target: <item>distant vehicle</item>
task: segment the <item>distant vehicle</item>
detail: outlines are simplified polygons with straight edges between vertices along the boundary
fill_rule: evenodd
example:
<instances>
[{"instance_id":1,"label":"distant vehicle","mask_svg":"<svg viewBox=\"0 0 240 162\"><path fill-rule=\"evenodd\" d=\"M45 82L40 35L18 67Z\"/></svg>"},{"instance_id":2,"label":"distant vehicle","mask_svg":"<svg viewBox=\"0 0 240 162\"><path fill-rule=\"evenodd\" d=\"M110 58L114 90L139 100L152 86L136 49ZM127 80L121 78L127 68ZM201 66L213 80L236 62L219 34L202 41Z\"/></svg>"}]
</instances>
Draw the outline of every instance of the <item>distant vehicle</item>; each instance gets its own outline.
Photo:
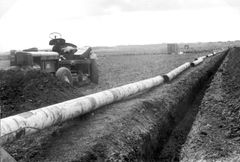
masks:
<instances>
[{"instance_id":1,"label":"distant vehicle","mask_svg":"<svg viewBox=\"0 0 240 162\"><path fill-rule=\"evenodd\" d=\"M71 43L66 43L65 39L62 38L60 33L54 32L49 35L50 38L49 45L53 45L52 50L39 50L36 48L32 48L20 51L12 50L10 52L10 65L12 66L30 69L38 69L47 72L55 74L58 78L71 84L75 81L79 83L84 83L89 82L98 83L98 71L96 61L96 54L92 51L91 47L78 48L77 46Z\"/></svg>"}]
</instances>

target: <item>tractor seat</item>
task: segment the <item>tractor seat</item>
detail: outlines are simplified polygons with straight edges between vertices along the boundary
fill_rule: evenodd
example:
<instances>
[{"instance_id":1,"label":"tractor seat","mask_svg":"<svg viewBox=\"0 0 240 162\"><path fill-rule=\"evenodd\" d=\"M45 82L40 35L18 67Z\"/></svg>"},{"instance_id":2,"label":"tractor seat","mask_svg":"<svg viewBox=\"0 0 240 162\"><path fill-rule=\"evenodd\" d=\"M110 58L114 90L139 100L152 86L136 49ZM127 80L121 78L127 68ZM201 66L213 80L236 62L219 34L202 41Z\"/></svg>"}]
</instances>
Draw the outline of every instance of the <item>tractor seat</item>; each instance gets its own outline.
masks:
<instances>
[{"instance_id":1,"label":"tractor seat","mask_svg":"<svg viewBox=\"0 0 240 162\"><path fill-rule=\"evenodd\" d=\"M61 45L62 45L66 43L65 39L59 38L55 39L53 39L49 41L49 45L58 45L56 44Z\"/></svg>"},{"instance_id":2,"label":"tractor seat","mask_svg":"<svg viewBox=\"0 0 240 162\"><path fill-rule=\"evenodd\" d=\"M74 54L77 50L77 46L71 43L67 43L59 42L61 43L57 42L51 42L50 40L50 43L55 43L52 49L52 51L57 52L60 54Z\"/></svg>"}]
</instances>

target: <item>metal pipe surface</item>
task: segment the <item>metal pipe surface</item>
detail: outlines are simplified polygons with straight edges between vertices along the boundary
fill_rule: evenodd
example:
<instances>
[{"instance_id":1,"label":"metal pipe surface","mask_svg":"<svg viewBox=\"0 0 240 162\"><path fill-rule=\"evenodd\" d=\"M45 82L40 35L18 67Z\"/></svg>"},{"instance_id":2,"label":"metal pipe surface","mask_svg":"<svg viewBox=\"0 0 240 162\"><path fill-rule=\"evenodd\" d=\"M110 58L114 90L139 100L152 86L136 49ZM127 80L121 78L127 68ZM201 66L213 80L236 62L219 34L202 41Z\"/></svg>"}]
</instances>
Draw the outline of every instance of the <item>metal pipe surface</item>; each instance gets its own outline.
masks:
<instances>
[{"instance_id":1,"label":"metal pipe surface","mask_svg":"<svg viewBox=\"0 0 240 162\"><path fill-rule=\"evenodd\" d=\"M206 55L209 57L210 57L214 55L211 53L211 54Z\"/></svg>"},{"instance_id":2,"label":"metal pipe surface","mask_svg":"<svg viewBox=\"0 0 240 162\"><path fill-rule=\"evenodd\" d=\"M204 59L201 57L200 58L192 62L191 61L191 65L192 67L197 65L201 63L201 61L202 63Z\"/></svg>"},{"instance_id":3,"label":"metal pipe surface","mask_svg":"<svg viewBox=\"0 0 240 162\"><path fill-rule=\"evenodd\" d=\"M159 76L133 83L125 85L120 87L114 88L93 94L78 98L70 100L60 103L22 113L17 115L7 117L0 120L1 127L0 138L0 146L6 143L14 140L26 135L31 134L40 130L51 126L57 123L63 122L69 119L79 116L96 109L100 107L123 99L140 92L161 84L165 81L162 76Z\"/></svg>"},{"instance_id":4,"label":"metal pipe surface","mask_svg":"<svg viewBox=\"0 0 240 162\"><path fill-rule=\"evenodd\" d=\"M208 56L202 56L200 57L199 57L195 60L200 59L204 59Z\"/></svg>"},{"instance_id":5,"label":"metal pipe surface","mask_svg":"<svg viewBox=\"0 0 240 162\"><path fill-rule=\"evenodd\" d=\"M0 162L17 162L13 157L2 148L0 146Z\"/></svg>"},{"instance_id":6,"label":"metal pipe surface","mask_svg":"<svg viewBox=\"0 0 240 162\"><path fill-rule=\"evenodd\" d=\"M105 105L124 99L130 96L164 83L164 81L170 81L178 75L190 67L192 63L187 62L166 74L162 76L157 76L152 78L129 84L120 87L114 88L93 94L78 98L70 100L60 103L22 113L17 115L7 117L0 120L1 131L0 134L0 145L10 142L21 137L25 135L31 134L40 130L51 126L57 123L63 122L67 120L84 114ZM200 57L196 60L192 62L195 66L196 65L200 64L205 58L214 55L209 53L209 55Z\"/></svg>"},{"instance_id":7,"label":"metal pipe surface","mask_svg":"<svg viewBox=\"0 0 240 162\"><path fill-rule=\"evenodd\" d=\"M164 75L163 76L165 81L167 81L167 82L172 80L173 79L178 75L184 71L189 68L191 63L190 62L186 62L188 63L185 63L182 65L176 68L168 73Z\"/></svg>"}]
</instances>

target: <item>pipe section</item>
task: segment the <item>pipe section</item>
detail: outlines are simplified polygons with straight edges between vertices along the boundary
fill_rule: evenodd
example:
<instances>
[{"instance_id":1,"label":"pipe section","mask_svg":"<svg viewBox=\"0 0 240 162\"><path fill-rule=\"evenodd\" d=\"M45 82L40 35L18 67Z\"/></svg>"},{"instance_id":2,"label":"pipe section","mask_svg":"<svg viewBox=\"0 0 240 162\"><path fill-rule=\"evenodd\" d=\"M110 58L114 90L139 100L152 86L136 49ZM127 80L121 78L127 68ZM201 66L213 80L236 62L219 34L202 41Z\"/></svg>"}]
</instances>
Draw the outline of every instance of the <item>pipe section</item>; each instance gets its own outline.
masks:
<instances>
[{"instance_id":1,"label":"pipe section","mask_svg":"<svg viewBox=\"0 0 240 162\"><path fill-rule=\"evenodd\" d=\"M163 76L164 80L167 82L171 81L173 79L178 75L190 67L190 62L186 62L188 63L185 63L182 65L176 68L168 73L164 75Z\"/></svg>"},{"instance_id":2,"label":"pipe section","mask_svg":"<svg viewBox=\"0 0 240 162\"><path fill-rule=\"evenodd\" d=\"M203 60L208 56L201 56L199 57L194 59L194 61L199 59L203 59Z\"/></svg>"},{"instance_id":3,"label":"pipe section","mask_svg":"<svg viewBox=\"0 0 240 162\"><path fill-rule=\"evenodd\" d=\"M208 54L207 57L209 57L213 56L212 52L211 54Z\"/></svg>"},{"instance_id":4,"label":"pipe section","mask_svg":"<svg viewBox=\"0 0 240 162\"><path fill-rule=\"evenodd\" d=\"M42 108L26 112L16 115L4 118L0 120L1 127L0 138L0 145L10 142L21 137L25 135L31 134L40 130L61 122L63 122L69 119L79 116L96 109L100 107L123 99L128 97L132 95L159 85L165 81L161 75L156 77L137 82L125 85L120 87L114 88L93 94L78 98L52 105Z\"/></svg>"},{"instance_id":5,"label":"pipe section","mask_svg":"<svg viewBox=\"0 0 240 162\"><path fill-rule=\"evenodd\" d=\"M193 67L201 63L201 61L202 63L204 59L201 57L196 60L192 62L191 63L192 68Z\"/></svg>"},{"instance_id":6,"label":"pipe section","mask_svg":"<svg viewBox=\"0 0 240 162\"><path fill-rule=\"evenodd\" d=\"M207 56L203 56L199 57L195 60L199 59L203 59L203 61L206 57Z\"/></svg>"},{"instance_id":7,"label":"pipe section","mask_svg":"<svg viewBox=\"0 0 240 162\"><path fill-rule=\"evenodd\" d=\"M4 149L0 147L0 162L17 162L12 156L7 153Z\"/></svg>"},{"instance_id":8,"label":"pipe section","mask_svg":"<svg viewBox=\"0 0 240 162\"><path fill-rule=\"evenodd\" d=\"M162 76L157 76L152 78L129 84L120 87L114 88L93 94L78 98L70 100L60 103L22 113L17 115L7 117L0 120L0 124L1 128L0 133L0 146L6 143L14 140L26 135L31 134L40 130L51 126L57 123L63 122L67 120L84 114L94 110L100 107L126 98L130 96L151 88L160 85L164 83L172 80L178 75L187 69L191 66L195 66L199 64L207 57L213 56L213 54L208 54L207 56L203 56L192 62L192 63L188 62L180 66L166 74Z\"/></svg>"}]
</instances>

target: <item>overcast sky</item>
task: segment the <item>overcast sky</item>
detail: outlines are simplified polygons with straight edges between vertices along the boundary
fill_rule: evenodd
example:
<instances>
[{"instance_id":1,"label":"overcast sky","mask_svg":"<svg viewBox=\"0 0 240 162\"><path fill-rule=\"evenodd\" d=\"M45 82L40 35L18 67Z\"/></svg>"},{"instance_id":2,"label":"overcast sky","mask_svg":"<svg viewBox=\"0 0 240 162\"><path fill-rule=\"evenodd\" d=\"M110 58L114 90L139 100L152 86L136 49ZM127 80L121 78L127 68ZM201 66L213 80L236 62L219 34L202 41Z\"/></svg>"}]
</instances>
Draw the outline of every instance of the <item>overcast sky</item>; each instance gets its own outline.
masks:
<instances>
[{"instance_id":1,"label":"overcast sky","mask_svg":"<svg viewBox=\"0 0 240 162\"><path fill-rule=\"evenodd\" d=\"M132 44L153 44L165 42L189 42L212 41L217 41L238 40L240 36L240 0L0 0L0 51L12 49L20 49L33 47L48 48L49 33L54 32L60 32L66 40L80 46L88 45L93 46L106 46Z\"/></svg>"}]
</instances>

